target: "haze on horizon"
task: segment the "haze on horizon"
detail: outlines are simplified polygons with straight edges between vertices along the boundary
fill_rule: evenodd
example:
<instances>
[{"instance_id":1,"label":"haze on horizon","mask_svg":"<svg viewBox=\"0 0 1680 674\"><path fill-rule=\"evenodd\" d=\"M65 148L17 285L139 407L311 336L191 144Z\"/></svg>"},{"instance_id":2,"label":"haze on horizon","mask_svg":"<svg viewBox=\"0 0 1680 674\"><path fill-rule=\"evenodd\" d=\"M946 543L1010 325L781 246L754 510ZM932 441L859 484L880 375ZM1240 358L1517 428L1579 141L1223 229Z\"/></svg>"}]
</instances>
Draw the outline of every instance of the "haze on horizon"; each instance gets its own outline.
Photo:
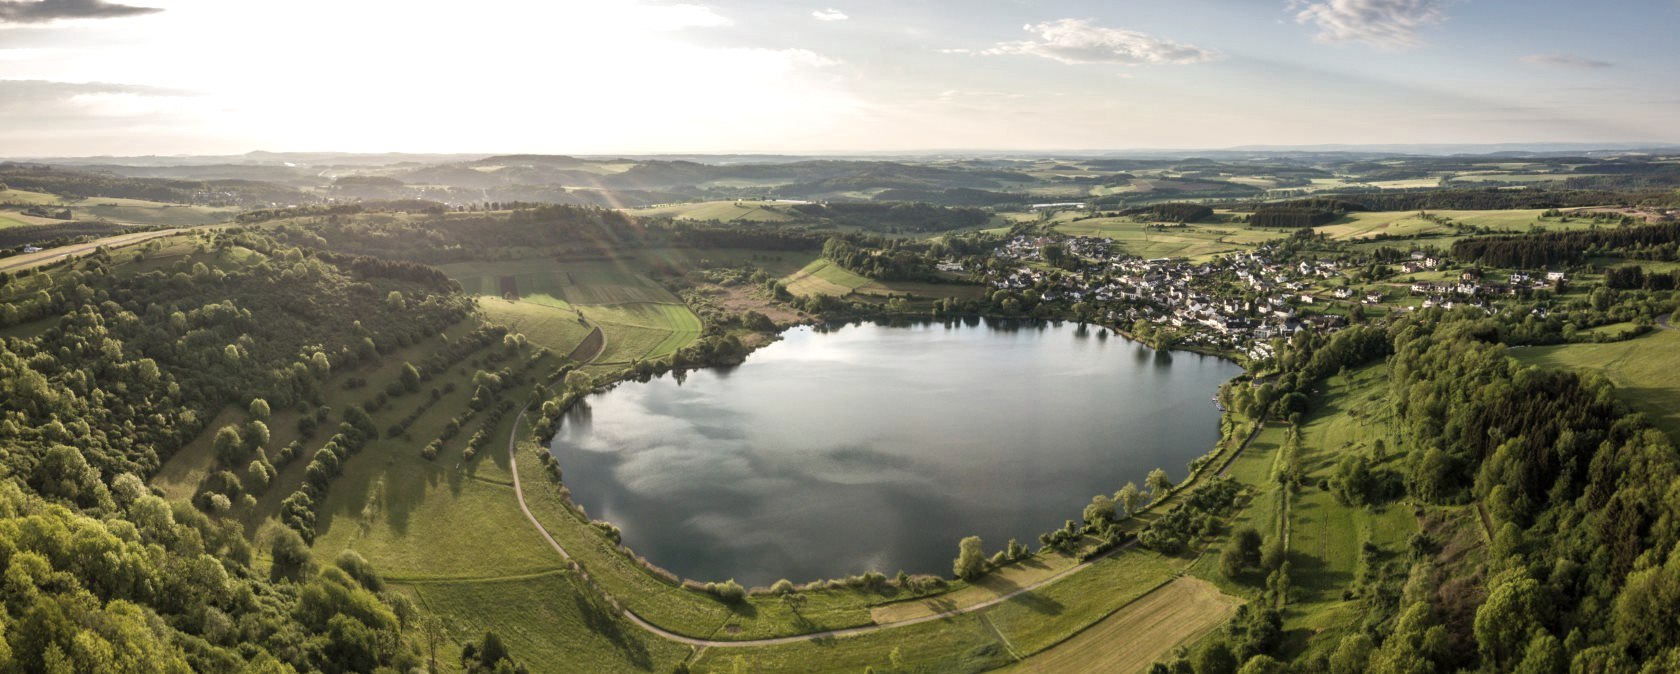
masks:
<instances>
[{"instance_id":1,"label":"haze on horizon","mask_svg":"<svg viewBox=\"0 0 1680 674\"><path fill-rule=\"evenodd\" d=\"M0 156L219 154L249 151L656 153L847 152L932 149L1211 148L1247 145L1675 142L1680 111L1680 45L1669 37L1680 27L1680 0L1595 3L1504 0L1169 0L1000 2L849 0L774 3L769 0L482 2L206 0L0 0Z\"/></svg>"}]
</instances>

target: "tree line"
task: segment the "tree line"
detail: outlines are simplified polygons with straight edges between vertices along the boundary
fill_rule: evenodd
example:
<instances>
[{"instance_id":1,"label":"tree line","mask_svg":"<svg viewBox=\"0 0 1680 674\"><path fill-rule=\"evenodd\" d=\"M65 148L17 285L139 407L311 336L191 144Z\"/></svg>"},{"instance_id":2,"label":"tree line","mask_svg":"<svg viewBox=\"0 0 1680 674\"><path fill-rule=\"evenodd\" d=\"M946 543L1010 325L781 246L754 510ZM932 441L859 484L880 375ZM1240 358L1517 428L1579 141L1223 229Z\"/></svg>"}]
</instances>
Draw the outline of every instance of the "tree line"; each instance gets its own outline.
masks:
<instances>
[{"instance_id":1,"label":"tree line","mask_svg":"<svg viewBox=\"0 0 1680 674\"><path fill-rule=\"evenodd\" d=\"M1591 256L1610 255L1657 260L1674 260L1680 247L1680 222L1637 226L1564 231L1553 231L1514 235L1475 237L1457 240L1452 247L1452 255L1461 261L1505 268L1535 269L1577 264Z\"/></svg>"}]
</instances>

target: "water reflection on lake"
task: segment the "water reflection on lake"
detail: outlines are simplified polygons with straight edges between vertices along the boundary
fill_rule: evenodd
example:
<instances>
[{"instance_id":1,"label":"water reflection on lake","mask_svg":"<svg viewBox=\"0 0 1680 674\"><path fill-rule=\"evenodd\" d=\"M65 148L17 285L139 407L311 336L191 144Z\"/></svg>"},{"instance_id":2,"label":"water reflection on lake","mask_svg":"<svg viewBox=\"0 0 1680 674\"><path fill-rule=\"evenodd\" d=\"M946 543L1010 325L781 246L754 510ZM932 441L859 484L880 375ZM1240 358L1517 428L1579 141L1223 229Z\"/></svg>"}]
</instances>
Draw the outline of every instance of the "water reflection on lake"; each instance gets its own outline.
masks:
<instances>
[{"instance_id":1,"label":"water reflection on lake","mask_svg":"<svg viewBox=\"0 0 1680 674\"><path fill-rule=\"evenodd\" d=\"M552 446L575 500L623 529L624 542L655 563L688 578L763 585L783 577L801 581L870 571L949 574L958 538L979 533L990 553L1014 537L1037 548L1037 535L1078 515L1093 494L1112 492L1162 466L1175 481L1186 476L1188 462L1210 451L1218 435L1218 412L1209 400L1221 383L1242 371L1228 361L1181 352L1166 353L1074 324L984 322L897 326L866 324L829 329L795 328L739 366L627 383L580 403L568 416Z\"/></svg>"}]
</instances>

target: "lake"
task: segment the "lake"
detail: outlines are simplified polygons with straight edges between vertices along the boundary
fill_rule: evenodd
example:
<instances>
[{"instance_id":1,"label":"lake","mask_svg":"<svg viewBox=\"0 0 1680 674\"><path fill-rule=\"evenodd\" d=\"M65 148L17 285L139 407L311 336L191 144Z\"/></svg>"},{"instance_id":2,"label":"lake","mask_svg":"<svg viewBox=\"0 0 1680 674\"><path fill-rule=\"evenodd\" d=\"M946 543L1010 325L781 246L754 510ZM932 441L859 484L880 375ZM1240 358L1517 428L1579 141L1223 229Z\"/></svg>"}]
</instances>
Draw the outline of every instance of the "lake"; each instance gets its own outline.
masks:
<instances>
[{"instance_id":1,"label":"lake","mask_svg":"<svg viewBox=\"0 0 1680 674\"><path fill-rule=\"evenodd\" d=\"M1160 466L1177 482L1187 476L1188 462L1209 452L1217 441L1219 413L1211 401L1220 384L1242 372L1227 360L1183 352L1163 352L1071 324L976 321L889 326L870 323L833 328L795 327L736 366L626 383L581 401L566 418L551 447L574 499L595 517L621 526L624 542L650 561L688 578L766 585L781 577L801 582L868 571L950 574L959 538L980 534L989 555L1013 537L1036 548L1038 535L1076 518L1095 493L1111 493Z\"/></svg>"}]
</instances>

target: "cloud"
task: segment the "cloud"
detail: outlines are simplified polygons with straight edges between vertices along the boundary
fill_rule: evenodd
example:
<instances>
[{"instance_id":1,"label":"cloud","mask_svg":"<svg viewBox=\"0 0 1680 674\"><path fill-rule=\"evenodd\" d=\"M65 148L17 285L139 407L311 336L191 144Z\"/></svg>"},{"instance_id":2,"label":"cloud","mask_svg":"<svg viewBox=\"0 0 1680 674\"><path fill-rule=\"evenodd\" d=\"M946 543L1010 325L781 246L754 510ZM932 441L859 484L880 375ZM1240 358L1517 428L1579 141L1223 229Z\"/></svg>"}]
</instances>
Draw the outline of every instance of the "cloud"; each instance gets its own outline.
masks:
<instances>
[{"instance_id":1,"label":"cloud","mask_svg":"<svg viewBox=\"0 0 1680 674\"><path fill-rule=\"evenodd\" d=\"M828 8L826 9L812 11L812 16L818 20L827 22L848 20L849 16L839 10L834 8Z\"/></svg>"},{"instance_id":2,"label":"cloud","mask_svg":"<svg viewBox=\"0 0 1680 674\"><path fill-rule=\"evenodd\" d=\"M825 56L806 49L797 48L777 49L755 48L731 48L722 50L721 53L755 60L761 62L762 66L777 72L784 72L799 68L823 68L842 65L843 61Z\"/></svg>"},{"instance_id":3,"label":"cloud","mask_svg":"<svg viewBox=\"0 0 1680 674\"><path fill-rule=\"evenodd\" d=\"M1523 56L1518 60L1526 64L1556 68L1579 69L1597 69L1613 67L1614 63L1588 58L1576 54L1539 54Z\"/></svg>"},{"instance_id":4,"label":"cloud","mask_svg":"<svg viewBox=\"0 0 1680 674\"><path fill-rule=\"evenodd\" d=\"M111 3L103 0L0 0L0 23L41 23L64 19L92 19L115 18L161 12L160 8L142 7Z\"/></svg>"},{"instance_id":5,"label":"cloud","mask_svg":"<svg viewBox=\"0 0 1680 674\"><path fill-rule=\"evenodd\" d=\"M1100 27L1082 19L1062 19L1027 25L1022 28L1038 37L1034 40L1004 42L980 53L991 55L1033 55L1068 64L1110 64L1133 65L1158 64L1186 64L1216 60L1221 56L1218 52L1133 31Z\"/></svg>"},{"instance_id":6,"label":"cloud","mask_svg":"<svg viewBox=\"0 0 1680 674\"><path fill-rule=\"evenodd\" d=\"M141 85L96 82L80 83L39 80L0 80L0 101L21 104L34 104L49 101L72 99L79 96L100 95L123 95L169 97L191 95L181 90Z\"/></svg>"},{"instance_id":7,"label":"cloud","mask_svg":"<svg viewBox=\"0 0 1680 674\"><path fill-rule=\"evenodd\" d=\"M1316 40L1328 43L1361 42L1384 49L1402 49L1421 45L1423 40L1419 33L1423 30L1440 24L1446 19L1441 0L1291 0L1290 8L1299 8L1296 18L1297 22L1315 24L1319 29Z\"/></svg>"}]
</instances>

